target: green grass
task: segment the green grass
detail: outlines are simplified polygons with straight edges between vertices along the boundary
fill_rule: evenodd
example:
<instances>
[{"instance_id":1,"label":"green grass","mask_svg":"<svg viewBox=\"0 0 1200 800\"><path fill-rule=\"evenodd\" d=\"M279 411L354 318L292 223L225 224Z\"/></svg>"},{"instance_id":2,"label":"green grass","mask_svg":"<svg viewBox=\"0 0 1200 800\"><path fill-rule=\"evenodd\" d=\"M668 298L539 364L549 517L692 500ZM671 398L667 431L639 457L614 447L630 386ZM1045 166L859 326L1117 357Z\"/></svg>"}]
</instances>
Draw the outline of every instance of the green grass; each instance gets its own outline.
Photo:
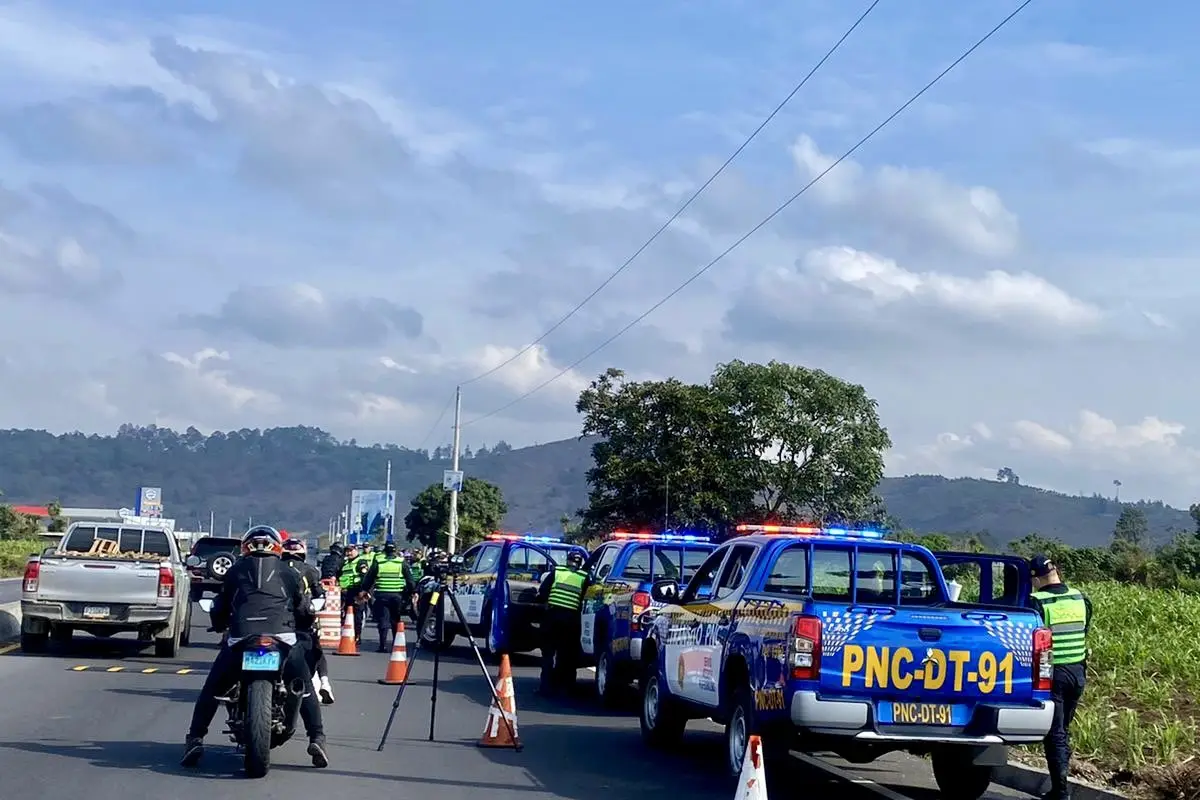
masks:
<instances>
[{"instance_id":1,"label":"green grass","mask_svg":"<svg viewBox=\"0 0 1200 800\"><path fill-rule=\"evenodd\" d=\"M6 539L0 541L0 577L14 577L22 574L28 557L41 551L47 545L42 539Z\"/></svg>"}]
</instances>

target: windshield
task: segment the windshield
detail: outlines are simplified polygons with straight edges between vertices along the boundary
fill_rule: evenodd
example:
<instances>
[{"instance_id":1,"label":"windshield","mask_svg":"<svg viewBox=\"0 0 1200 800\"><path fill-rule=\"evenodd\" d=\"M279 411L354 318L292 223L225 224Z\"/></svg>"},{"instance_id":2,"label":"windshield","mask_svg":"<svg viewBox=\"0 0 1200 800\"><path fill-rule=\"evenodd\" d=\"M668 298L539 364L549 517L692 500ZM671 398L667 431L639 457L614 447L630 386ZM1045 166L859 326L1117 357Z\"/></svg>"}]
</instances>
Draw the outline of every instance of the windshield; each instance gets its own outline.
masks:
<instances>
[{"instance_id":1,"label":"windshield","mask_svg":"<svg viewBox=\"0 0 1200 800\"><path fill-rule=\"evenodd\" d=\"M566 557L571 551L579 551L578 547L567 545L551 545L544 548L549 552L554 559L556 564L561 566L565 566L567 562Z\"/></svg>"}]
</instances>

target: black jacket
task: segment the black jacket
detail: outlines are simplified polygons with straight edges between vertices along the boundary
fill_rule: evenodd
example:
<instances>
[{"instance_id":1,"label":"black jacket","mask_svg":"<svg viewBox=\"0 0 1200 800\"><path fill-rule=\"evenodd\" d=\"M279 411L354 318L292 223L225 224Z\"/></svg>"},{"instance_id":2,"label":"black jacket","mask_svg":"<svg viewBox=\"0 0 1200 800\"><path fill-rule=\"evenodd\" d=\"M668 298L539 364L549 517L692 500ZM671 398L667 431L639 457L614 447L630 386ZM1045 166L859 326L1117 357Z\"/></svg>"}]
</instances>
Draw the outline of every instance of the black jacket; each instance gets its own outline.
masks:
<instances>
[{"instance_id":1,"label":"black jacket","mask_svg":"<svg viewBox=\"0 0 1200 800\"><path fill-rule=\"evenodd\" d=\"M279 556L247 556L237 561L226 574L210 615L215 629L219 631L227 629L231 637L295 632L297 628L297 614L314 614L310 600L311 595L304 590L304 583L299 572L290 568Z\"/></svg>"},{"instance_id":2,"label":"black jacket","mask_svg":"<svg viewBox=\"0 0 1200 800\"><path fill-rule=\"evenodd\" d=\"M344 553L337 553L329 552L320 564L320 578L327 579L331 578L336 579L339 577L345 558Z\"/></svg>"}]
</instances>

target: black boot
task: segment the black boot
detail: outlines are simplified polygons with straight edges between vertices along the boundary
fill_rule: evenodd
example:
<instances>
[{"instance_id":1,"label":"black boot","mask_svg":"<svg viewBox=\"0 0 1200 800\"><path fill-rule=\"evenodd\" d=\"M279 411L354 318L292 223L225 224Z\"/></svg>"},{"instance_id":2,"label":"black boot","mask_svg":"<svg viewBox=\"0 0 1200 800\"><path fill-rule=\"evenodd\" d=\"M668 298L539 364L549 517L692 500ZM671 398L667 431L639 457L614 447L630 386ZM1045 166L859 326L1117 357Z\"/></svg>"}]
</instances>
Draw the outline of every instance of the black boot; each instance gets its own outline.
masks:
<instances>
[{"instance_id":1,"label":"black boot","mask_svg":"<svg viewBox=\"0 0 1200 800\"><path fill-rule=\"evenodd\" d=\"M185 745L180 762L181 766L188 767L192 767L199 763L204 753L203 737L194 736L188 735L185 740Z\"/></svg>"},{"instance_id":2,"label":"black boot","mask_svg":"<svg viewBox=\"0 0 1200 800\"><path fill-rule=\"evenodd\" d=\"M323 733L310 737L310 741L306 752L311 756L313 766L317 768L326 768L329 764L329 759L326 750L326 741Z\"/></svg>"}]
</instances>

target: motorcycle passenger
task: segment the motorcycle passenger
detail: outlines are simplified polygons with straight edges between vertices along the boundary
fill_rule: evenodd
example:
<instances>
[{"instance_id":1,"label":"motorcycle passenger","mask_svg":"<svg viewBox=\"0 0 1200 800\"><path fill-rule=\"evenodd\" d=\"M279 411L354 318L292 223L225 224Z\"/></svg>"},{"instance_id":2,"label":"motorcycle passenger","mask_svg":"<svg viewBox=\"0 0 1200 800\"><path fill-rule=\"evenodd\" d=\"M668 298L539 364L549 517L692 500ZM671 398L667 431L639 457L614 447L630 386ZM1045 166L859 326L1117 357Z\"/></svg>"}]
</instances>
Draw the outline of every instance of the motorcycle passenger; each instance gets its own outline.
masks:
<instances>
[{"instance_id":1,"label":"motorcycle passenger","mask_svg":"<svg viewBox=\"0 0 1200 800\"><path fill-rule=\"evenodd\" d=\"M559 689L568 690L574 687L576 679L576 654L579 643L583 592L586 574L582 569L583 555L576 549L566 555L567 567L556 566L546 574L538 590L538 601L546 603L545 616L543 621L542 662L539 693L550 694Z\"/></svg>"},{"instance_id":2,"label":"motorcycle passenger","mask_svg":"<svg viewBox=\"0 0 1200 800\"><path fill-rule=\"evenodd\" d=\"M360 566L363 562L363 558L360 554L356 544L351 543L346 546L345 555L338 576L338 580L342 595L342 614L343 622L347 610L352 607L361 591L361 573ZM355 637L356 643L360 642L364 620L362 614L355 612L354 619Z\"/></svg>"},{"instance_id":3,"label":"motorcycle passenger","mask_svg":"<svg viewBox=\"0 0 1200 800\"><path fill-rule=\"evenodd\" d=\"M313 685L323 704L329 705L335 702L328 674L327 661L321 647L316 615L297 613L297 634L305 648L310 672L313 672ZM306 562L307 546L303 540L289 539L284 542L282 559L301 576L303 590L315 598L324 598L325 592L318 569Z\"/></svg>"},{"instance_id":4,"label":"motorcycle passenger","mask_svg":"<svg viewBox=\"0 0 1200 800\"><path fill-rule=\"evenodd\" d=\"M379 558L373 561L363 581L363 591L373 592L374 600L373 612L379 636L379 652L389 652L389 637L394 639L395 626L399 622L406 603L416 600L415 589L416 583L407 562L397 554L395 542L387 542Z\"/></svg>"},{"instance_id":5,"label":"motorcycle passenger","mask_svg":"<svg viewBox=\"0 0 1200 800\"><path fill-rule=\"evenodd\" d=\"M214 661L196 702L181 761L182 766L194 766L204 754L203 740L219 707L218 696L230 690L239 678L240 663L236 645L246 637L273 636L288 646L283 667L285 681L300 680L305 687L312 683L312 678L296 635L296 617L298 613L313 613L310 598L304 591L298 571L284 568L281 559L283 541L279 532L270 526L260 525L250 528L242 538L242 558L229 569L210 612L213 629L229 633ZM309 740L307 751L315 767L322 768L329 764L319 702L313 693L307 691L301 700L299 712Z\"/></svg>"},{"instance_id":6,"label":"motorcycle passenger","mask_svg":"<svg viewBox=\"0 0 1200 800\"><path fill-rule=\"evenodd\" d=\"M321 561L320 568L321 579L337 579L339 575L342 565L345 559L342 545L336 542L331 545L325 558Z\"/></svg>"}]
</instances>

